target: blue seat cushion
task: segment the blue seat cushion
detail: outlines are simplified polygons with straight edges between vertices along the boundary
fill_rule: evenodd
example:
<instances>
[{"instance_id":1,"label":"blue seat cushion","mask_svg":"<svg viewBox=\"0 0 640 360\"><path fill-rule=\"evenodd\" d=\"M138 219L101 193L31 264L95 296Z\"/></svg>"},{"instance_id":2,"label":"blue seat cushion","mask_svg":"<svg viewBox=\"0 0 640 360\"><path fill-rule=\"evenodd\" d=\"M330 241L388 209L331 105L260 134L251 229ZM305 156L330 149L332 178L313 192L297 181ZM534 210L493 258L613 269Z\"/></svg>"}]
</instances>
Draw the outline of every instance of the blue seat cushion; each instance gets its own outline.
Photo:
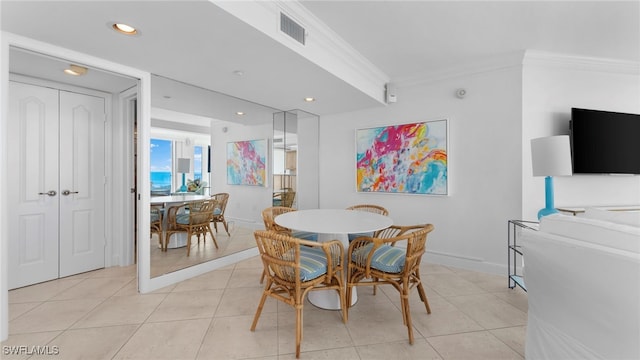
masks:
<instances>
[{"instance_id":1,"label":"blue seat cushion","mask_svg":"<svg viewBox=\"0 0 640 360\"><path fill-rule=\"evenodd\" d=\"M313 247L301 246L300 251L300 279L302 282L312 280L327 273L327 262L326 255L322 249ZM294 249L291 249L283 255L283 259L289 260L289 261L293 260L294 253Z\"/></svg>"},{"instance_id":2,"label":"blue seat cushion","mask_svg":"<svg viewBox=\"0 0 640 360\"><path fill-rule=\"evenodd\" d=\"M350 242L359 237L365 236L368 237L373 237L374 233L375 232L369 232L365 233L358 233L348 234L348 238L349 242Z\"/></svg>"},{"instance_id":3,"label":"blue seat cushion","mask_svg":"<svg viewBox=\"0 0 640 360\"><path fill-rule=\"evenodd\" d=\"M220 215L222 212L223 211L219 208L215 208L213 211L213 214L216 215Z\"/></svg>"},{"instance_id":4,"label":"blue seat cushion","mask_svg":"<svg viewBox=\"0 0 640 360\"><path fill-rule=\"evenodd\" d=\"M160 216L159 213L151 213L150 216L150 220L151 222L155 222L160 220Z\"/></svg>"},{"instance_id":5,"label":"blue seat cushion","mask_svg":"<svg viewBox=\"0 0 640 360\"><path fill-rule=\"evenodd\" d=\"M302 231L293 231L291 236L305 240L312 241L318 241L318 235L315 233L308 232Z\"/></svg>"},{"instance_id":6,"label":"blue seat cushion","mask_svg":"<svg viewBox=\"0 0 640 360\"><path fill-rule=\"evenodd\" d=\"M389 245L383 245L375 250L371 263L371 268L388 273L400 273L404 267L406 256L406 250L404 249L393 247ZM352 260L360 265L364 265L364 263L359 263L358 259L366 259L373 246L373 242L357 249L352 254Z\"/></svg>"},{"instance_id":7,"label":"blue seat cushion","mask_svg":"<svg viewBox=\"0 0 640 360\"><path fill-rule=\"evenodd\" d=\"M188 225L189 223L189 214L187 213L176 214L176 223L184 225Z\"/></svg>"}]
</instances>

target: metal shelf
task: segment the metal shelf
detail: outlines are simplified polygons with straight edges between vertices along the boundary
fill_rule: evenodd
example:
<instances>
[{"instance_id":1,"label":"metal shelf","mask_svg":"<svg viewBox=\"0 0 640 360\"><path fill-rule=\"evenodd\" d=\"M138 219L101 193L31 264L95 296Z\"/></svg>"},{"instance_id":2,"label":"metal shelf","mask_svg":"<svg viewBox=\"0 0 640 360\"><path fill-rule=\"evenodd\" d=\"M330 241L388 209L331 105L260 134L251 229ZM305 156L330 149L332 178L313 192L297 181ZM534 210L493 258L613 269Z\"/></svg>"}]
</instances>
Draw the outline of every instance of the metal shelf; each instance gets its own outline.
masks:
<instances>
[{"instance_id":1,"label":"metal shelf","mask_svg":"<svg viewBox=\"0 0 640 360\"><path fill-rule=\"evenodd\" d=\"M522 258L523 254L521 246L517 244L517 240L518 232L522 229L538 230L539 223L538 222L522 220L509 220L508 223L508 287L512 289L518 286L525 291L527 291L524 280L521 274L518 274L517 261Z\"/></svg>"}]
</instances>

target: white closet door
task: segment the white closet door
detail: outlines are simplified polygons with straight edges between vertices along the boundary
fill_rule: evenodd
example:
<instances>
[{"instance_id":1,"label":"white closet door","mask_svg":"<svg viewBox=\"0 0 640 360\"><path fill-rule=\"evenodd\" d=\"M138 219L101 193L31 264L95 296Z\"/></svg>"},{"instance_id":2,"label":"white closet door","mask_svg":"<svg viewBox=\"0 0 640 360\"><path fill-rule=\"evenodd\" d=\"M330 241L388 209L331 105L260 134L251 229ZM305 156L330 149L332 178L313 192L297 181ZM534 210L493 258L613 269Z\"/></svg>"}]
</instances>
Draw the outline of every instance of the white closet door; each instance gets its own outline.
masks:
<instances>
[{"instance_id":1,"label":"white closet door","mask_svg":"<svg viewBox=\"0 0 640 360\"><path fill-rule=\"evenodd\" d=\"M9 82L9 120L7 124L7 155L8 172L7 177L9 240L9 273L8 280L10 289L58 278L58 215L59 195L58 186L58 90L17 83Z\"/></svg>"},{"instance_id":2,"label":"white closet door","mask_svg":"<svg viewBox=\"0 0 640 360\"><path fill-rule=\"evenodd\" d=\"M68 92L60 91L60 227L60 277L105 267L105 162L104 158L105 116L105 104L103 98Z\"/></svg>"}]
</instances>

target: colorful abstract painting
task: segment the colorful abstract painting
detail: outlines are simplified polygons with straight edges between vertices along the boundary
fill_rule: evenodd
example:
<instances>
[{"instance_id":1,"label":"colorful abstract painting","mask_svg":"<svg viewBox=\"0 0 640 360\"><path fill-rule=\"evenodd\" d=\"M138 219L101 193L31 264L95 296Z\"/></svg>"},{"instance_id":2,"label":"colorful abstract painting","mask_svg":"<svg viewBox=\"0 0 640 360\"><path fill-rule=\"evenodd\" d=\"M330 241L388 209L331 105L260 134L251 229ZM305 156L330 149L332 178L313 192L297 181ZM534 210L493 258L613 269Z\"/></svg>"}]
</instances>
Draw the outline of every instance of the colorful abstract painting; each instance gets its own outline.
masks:
<instances>
[{"instance_id":1,"label":"colorful abstract painting","mask_svg":"<svg viewBox=\"0 0 640 360\"><path fill-rule=\"evenodd\" d=\"M446 119L426 122L362 129L356 130L356 152L357 192L379 192L442 195L448 195L448 162L447 145L448 123Z\"/></svg>"},{"instance_id":2,"label":"colorful abstract painting","mask_svg":"<svg viewBox=\"0 0 640 360\"><path fill-rule=\"evenodd\" d=\"M258 140L240 141L227 143L227 183L233 185L247 185L266 186L266 169L267 140Z\"/></svg>"}]
</instances>

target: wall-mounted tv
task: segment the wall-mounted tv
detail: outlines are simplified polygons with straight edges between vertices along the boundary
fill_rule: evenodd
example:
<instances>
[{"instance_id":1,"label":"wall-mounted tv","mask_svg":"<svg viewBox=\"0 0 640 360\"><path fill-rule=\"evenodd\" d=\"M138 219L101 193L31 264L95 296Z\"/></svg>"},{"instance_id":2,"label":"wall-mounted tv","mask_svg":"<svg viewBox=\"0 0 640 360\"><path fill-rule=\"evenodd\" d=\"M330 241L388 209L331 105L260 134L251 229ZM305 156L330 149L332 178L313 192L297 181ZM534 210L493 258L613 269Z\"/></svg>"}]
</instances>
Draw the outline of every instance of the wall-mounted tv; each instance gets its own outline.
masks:
<instances>
[{"instance_id":1,"label":"wall-mounted tv","mask_svg":"<svg viewBox=\"0 0 640 360\"><path fill-rule=\"evenodd\" d=\"M572 108L570 124L573 172L577 174L640 174L640 114L634 114L576 108Z\"/></svg>"}]
</instances>

